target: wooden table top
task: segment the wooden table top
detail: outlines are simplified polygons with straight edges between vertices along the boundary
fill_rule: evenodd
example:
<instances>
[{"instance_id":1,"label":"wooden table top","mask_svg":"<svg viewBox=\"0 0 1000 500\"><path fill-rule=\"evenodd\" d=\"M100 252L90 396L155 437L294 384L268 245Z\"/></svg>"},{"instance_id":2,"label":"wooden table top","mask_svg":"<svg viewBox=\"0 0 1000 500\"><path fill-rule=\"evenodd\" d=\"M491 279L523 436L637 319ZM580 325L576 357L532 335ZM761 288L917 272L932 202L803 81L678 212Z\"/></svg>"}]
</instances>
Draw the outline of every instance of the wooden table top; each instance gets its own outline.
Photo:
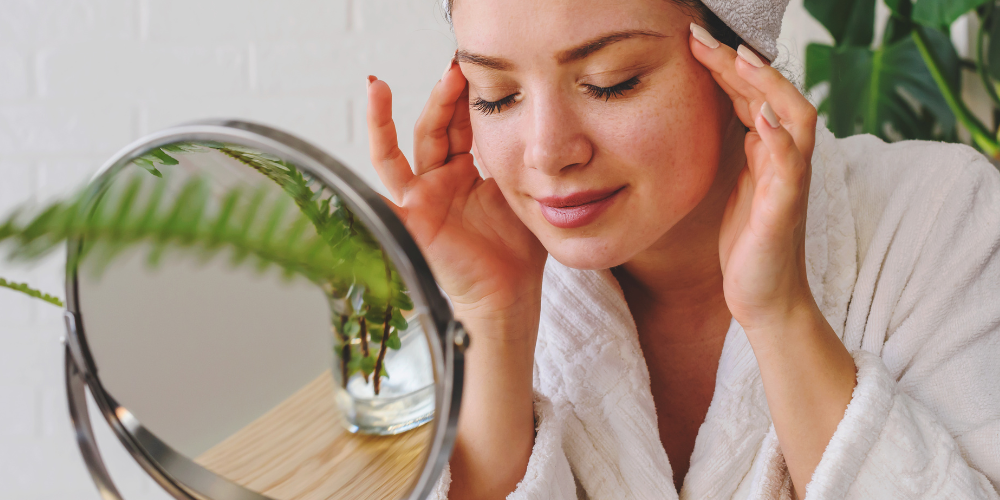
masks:
<instances>
[{"instance_id":1,"label":"wooden table top","mask_svg":"<svg viewBox=\"0 0 1000 500\"><path fill-rule=\"evenodd\" d=\"M389 500L402 498L409 493L423 468L430 443L432 426L428 425L394 436L368 436L351 434L342 427L340 412L334 402L333 376L327 371L261 417L195 459L197 463L232 481L277 500L336 499L370 499Z\"/></svg>"}]
</instances>

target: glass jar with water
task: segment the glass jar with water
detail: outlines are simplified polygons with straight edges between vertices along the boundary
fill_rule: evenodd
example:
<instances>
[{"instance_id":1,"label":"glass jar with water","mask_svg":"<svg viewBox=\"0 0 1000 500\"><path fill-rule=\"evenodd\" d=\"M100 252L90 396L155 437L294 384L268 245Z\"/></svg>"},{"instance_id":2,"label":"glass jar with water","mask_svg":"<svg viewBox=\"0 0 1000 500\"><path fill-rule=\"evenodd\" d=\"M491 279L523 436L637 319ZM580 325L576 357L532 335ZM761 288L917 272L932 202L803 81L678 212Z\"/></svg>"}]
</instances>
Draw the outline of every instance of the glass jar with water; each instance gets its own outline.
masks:
<instances>
[{"instance_id":1,"label":"glass jar with water","mask_svg":"<svg viewBox=\"0 0 1000 500\"><path fill-rule=\"evenodd\" d=\"M336 402L351 432L376 435L399 434L433 420L435 408L435 384L432 360L424 329L421 324L422 315L413 313L413 305L401 291L389 291L393 295L383 309L381 302L369 299L363 289L353 286L344 299L330 301L333 313L335 342L333 374L336 390ZM387 265L387 273L393 274Z\"/></svg>"}]
</instances>

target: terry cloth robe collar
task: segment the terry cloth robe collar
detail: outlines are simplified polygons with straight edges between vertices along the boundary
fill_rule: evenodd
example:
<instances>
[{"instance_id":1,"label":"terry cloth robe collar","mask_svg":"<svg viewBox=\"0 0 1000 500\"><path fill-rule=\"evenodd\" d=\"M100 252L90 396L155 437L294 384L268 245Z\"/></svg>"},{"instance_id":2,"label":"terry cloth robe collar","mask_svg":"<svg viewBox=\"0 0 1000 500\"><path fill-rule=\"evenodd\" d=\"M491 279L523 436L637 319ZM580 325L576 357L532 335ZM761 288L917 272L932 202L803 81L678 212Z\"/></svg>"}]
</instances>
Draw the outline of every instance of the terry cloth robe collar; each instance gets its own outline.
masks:
<instances>
[{"instance_id":1,"label":"terry cloth robe collar","mask_svg":"<svg viewBox=\"0 0 1000 500\"><path fill-rule=\"evenodd\" d=\"M550 258L545 271L541 322L536 350L535 390L569 413L564 426L563 442L575 479L595 498L636 498L677 499L671 467L659 436L648 372L639 343L636 328L620 287L609 270L584 271L567 268ZM757 363L742 327L733 318L725 340L717 374L714 395L698 436L679 498L787 497L790 486L769 414ZM846 186L844 160L833 135L820 125L817 132L807 216L806 251L809 285L818 305L839 337L843 336L849 299L857 276L857 254L855 228ZM637 442L636 436L648 437Z\"/></svg>"}]
</instances>

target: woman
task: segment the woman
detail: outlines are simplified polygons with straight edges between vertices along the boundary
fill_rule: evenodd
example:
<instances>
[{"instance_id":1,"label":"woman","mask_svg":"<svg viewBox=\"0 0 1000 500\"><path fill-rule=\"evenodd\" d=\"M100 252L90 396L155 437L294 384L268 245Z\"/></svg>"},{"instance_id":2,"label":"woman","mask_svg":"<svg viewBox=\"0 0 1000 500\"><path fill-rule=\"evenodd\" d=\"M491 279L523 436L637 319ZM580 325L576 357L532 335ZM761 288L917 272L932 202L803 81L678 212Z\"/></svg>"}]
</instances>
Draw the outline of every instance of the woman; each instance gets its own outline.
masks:
<instances>
[{"instance_id":1,"label":"woman","mask_svg":"<svg viewBox=\"0 0 1000 500\"><path fill-rule=\"evenodd\" d=\"M785 1L661 0L460 0L447 3L459 47L416 125L412 168L397 146L389 86L370 76L368 119L372 162L474 341L467 354L464 396L454 452L436 493L439 498L691 498L911 498L996 498L1000 477L1000 257L1000 177L982 156L963 146L917 143L887 145L869 136L836 141L816 120L815 108L764 59L772 59Z\"/></svg>"}]
</instances>

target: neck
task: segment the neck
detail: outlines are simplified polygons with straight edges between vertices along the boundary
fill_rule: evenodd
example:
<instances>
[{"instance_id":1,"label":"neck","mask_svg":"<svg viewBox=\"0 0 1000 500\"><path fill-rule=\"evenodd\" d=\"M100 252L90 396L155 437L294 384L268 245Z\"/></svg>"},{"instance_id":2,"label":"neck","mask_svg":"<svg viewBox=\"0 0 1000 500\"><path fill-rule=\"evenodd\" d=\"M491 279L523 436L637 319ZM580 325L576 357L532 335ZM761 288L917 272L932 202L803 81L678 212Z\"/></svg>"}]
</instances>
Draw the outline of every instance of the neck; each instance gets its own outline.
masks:
<instances>
[{"instance_id":1,"label":"neck","mask_svg":"<svg viewBox=\"0 0 1000 500\"><path fill-rule=\"evenodd\" d=\"M613 270L622 287L633 315L640 324L644 318L688 318L697 323L704 323L719 315L728 315L723 293L723 279L719 257L719 233L726 204L746 159L743 148L744 128L735 116L729 127L715 180L708 193L692 211L655 243L629 261ZM681 333L686 329L680 327L676 332Z\"/></svg>"}]
</instances>

